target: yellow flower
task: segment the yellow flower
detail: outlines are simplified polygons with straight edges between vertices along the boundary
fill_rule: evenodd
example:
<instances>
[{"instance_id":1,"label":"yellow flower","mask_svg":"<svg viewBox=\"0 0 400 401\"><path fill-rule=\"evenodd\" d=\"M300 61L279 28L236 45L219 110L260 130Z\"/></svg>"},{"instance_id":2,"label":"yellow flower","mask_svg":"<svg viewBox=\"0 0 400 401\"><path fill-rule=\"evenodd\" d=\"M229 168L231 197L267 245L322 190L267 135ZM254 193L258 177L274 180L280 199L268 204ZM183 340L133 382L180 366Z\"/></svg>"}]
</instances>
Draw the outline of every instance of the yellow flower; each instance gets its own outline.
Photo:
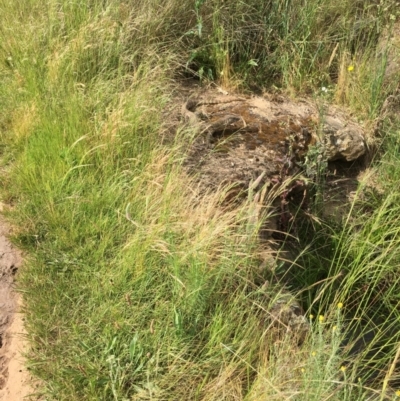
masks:
<instances>
[{"instance_id":1,"label":"yellow flower","mask_svg":"<svg viewBox=\"0 0 400 401\"><path fill-rule=\"evenodd\" d=\"M397 397L400 397L400 390L397 390L395 393Z\"/></svg>"},{"instance_id":2,"label":"yellow flower","mask_svg":"<svg viewBox=\"0 0 400 401\"><path fill-rule=\"evenodd\" d=\"M342 309L343 307L343 303L341 302L340 301L337 305L338 309Z\"/></svg>"},{"instance_id":3,"label":"yellow flower","mask_svg":"<svg viewBox=\"0 0 400 401\"><path fill-rule=\"evenodd\" d=\"M337 326L335 326L337 325L333 326L332 330L334 333L337 329Z\"/></svg>"},{"instance_id":4,"label":"yellow flower","mask_svg":"<svg viewBox=\"0 0 400 401\"><path fill-rule=\"evenodd\" d=\"M343 366L343 364L340 368L341 371L344 372L346 371L346 366Z\"/></svg>"},{"instance_id":5,"label":"yellow flower","mask_svg":"<svg viewBox=\"0 0 400 401\"><path fill-rule=\"evenodd\" d=\"M321 324L324 320L324 316L323 315L319 315L319 321Z\"/></svg>"},{"instance_id":6,"label":"yellow flower","mask_svg":"<svg viewBox=\"0 0 400 401\"><path fill-rule=\"evenodd\" d=\"M314 356L316 356L316 352L314 350L311 355Z\"/></svg>"},{"instance_id":7,"label":"yellow flower","mask_svg":"<svg viewBox=\"0 0 400 401\"><path fill-rule=\"evenodd\" d=\"M352 72L354 69L354 65L349 65L347 69L349 71L347 72Z\"/></svg>"},{"instance_id":8,"label":"yellow flower","mask_svg":"<svg viewBox=\"0 0 400 401\"><path fill-rule=\"evenodd\" d=\"M314 318L314 315L310 314L309 317L311 320Z\"/></svg>"}]
</instances>

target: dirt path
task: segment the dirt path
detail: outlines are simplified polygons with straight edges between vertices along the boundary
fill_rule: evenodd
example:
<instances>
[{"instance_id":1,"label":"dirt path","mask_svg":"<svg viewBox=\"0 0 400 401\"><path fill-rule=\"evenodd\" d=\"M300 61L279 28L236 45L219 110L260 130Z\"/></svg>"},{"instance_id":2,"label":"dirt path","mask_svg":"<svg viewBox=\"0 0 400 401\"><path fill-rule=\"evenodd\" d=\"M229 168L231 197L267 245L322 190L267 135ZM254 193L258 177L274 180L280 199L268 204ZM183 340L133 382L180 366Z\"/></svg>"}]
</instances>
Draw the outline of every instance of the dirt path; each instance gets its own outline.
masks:
<instances>
[{"instance_id":1,"label":"dirt path","mask_svg":"<svg viewBox=\"0 0 400 401\"><path fill-rule=\"evenodd\" d=\"M10 231L9 227L0 216L0 401L19 401L26 400L31 390L29 386L30 377L28 372L24 365L23 359L21 354L25 344L23 319L22 315L18 313L19 303L19 297L15 292L13 288L14 277L22 262L21 253L6 239Z\"/></svg>"}]
</instances>

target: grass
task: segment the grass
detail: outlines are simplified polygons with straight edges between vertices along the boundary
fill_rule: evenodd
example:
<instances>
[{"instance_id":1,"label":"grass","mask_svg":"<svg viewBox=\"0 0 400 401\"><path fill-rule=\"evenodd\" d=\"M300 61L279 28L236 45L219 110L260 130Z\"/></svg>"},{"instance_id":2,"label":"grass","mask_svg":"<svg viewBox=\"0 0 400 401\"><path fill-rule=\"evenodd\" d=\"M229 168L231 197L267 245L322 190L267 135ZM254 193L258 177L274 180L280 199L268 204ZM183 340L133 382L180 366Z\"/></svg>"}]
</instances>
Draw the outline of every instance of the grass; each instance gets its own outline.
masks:
<instances>
[{"instance_id":1,"label":"grass","mask_svg":"<svg viewBox=\"0 0 400 401\"><path fill-rule=\"evenodd\" d=\"M23 293L30 347L28 358L31 371L41 381L39 392L48 400L347 400L392 399L397 388L398 330L399 201L398 122L393 115L382 123L388 133L381 141L381 151L374 164L376 181L382 184L378 194L362 184L350 212L341 225L303 223L296 245L300 255L293 266L270 262L260 272L263 250L254 229L252 195L234 210L222 210L223 190L200 195L192 177L187 177L182 168L185 147L192 134L182 129L172 141L169 118L164 114L175 100L177 81L187 74L231 88L247 91L266 89L296 95L320 93L322 86L329 88L328 97L351 108L369 127L375 123L386 97L395 91L395 79L385 83L384 58L376 49L397 16L395 2L343 1L333 5L317 0L305 2L173 1L98 2L40 1L11 2L0 0L0 120L3 199L14 206L7 216L16 225L16 241L27 253L25 264L18 277L18 289ZM310 320L311 334L300 348L290 333L280 333L267 317L276 300L286 292L269 271L289 269L292 288L309 314L325 317ZM371 341L369 333L377 333Z\"/></svg>"}]
</instances>

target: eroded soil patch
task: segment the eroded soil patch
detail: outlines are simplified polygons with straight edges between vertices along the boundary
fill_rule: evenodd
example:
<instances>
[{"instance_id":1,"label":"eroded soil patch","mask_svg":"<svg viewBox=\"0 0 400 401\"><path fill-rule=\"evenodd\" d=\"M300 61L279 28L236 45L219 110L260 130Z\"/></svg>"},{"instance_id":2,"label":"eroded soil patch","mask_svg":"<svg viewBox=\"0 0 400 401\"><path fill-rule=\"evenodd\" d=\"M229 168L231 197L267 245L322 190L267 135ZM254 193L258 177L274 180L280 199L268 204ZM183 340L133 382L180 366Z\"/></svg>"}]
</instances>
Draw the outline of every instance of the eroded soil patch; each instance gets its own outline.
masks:
<instances>
[{"instance_id":1,"label":"eroded soil patch","mask_svg":"<svg viewBox=\"0 0 400 401\"><path fill-rule=\"evenodd\" d=\"M186 162L189 173L198 175L204 186L208 188L216 188L225 184L232 184L247 190L250 182L264 173L264 178L260 184L281 182L286 178L303 172L304 163L308 163L308 168L319 161L332 161L341 160L349 162L356 160L366 152L367 147L363 128L342 110L329 105L317 105L308 100L294 101L281 97L270 97L222 95L211 91L190 98L182 107L181 115L195 131L195 138Z\"/></svg>"},{"instance_id":2,"label":"eroded soil patch","mask_svg":"<svg viewBox=\"0 0 400 401\"><path fill-rule=\"evenodd\" d=\"M275 230L286 231L293 217L288 207L291 200L294 207L307 209L313 200L309 198L314 183L323 176L323 183L318 182L319 187L323 188L326 216L338 220L348 211L342 206L349 202L358 185L357 175L366 167L363 160L368 148L365 129L345 111L335 106L304 99L295 101L284 97L271 95L257 96L226 94L210 89L188 93L181 106L181 118L192 129L194 136L185 161L186 172L196 177L203 192L214 191L223 186L229 187L227 199L235 198L241 194L248 197L250 187L254 194L263 190L270 214L275 216L267 231ZM261 211L264 205L261 195L254 197Z\"/></svg>"}]
</instances>

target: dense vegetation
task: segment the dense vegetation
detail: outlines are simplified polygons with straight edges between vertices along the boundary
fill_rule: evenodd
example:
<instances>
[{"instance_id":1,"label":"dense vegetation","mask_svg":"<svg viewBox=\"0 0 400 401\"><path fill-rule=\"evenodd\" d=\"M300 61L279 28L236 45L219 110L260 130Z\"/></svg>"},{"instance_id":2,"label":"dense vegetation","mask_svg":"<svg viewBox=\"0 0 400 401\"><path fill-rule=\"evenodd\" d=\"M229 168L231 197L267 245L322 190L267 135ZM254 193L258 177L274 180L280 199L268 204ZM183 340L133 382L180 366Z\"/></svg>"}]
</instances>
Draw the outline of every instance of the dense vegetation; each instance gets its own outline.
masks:
<instances>
[{"instance_id":1,"label":"dense vegetation","mask_svg":"<svg viewBox=\"0 0 400 401\"><path fill-rule=\"evenodd\" d=\"M397 389L400 327L399 293L400 237L400 120L384 102L398 94L399 72L385 74L388 64L400 52L389 38L397 26L396 1L385 0L298 0L184 0L88 0L0 1L0 87L1 179L3 200L13 206L7 215L16 227L15 241L27 251L25 265L17 278L23 297L30 342L29 367L40 380L40 392L50 400L343 400L392 399ZM220 193L207 193L200 199L181 166L190 131L180 128L174 140L164 140L171 128L162 113L172 102L182 80L189 77L216 83L231 90L280 92L292 96L321 96L351 109L368 129L374 159L341 223L324 221L316 206L314 218L304 222L298 232L293 288L311 319L312 333L300 348L289 335L277 341L264 317L282 289L276 284L267 298L256 283L261 253L257 237L246 225L252 204L245 201L234 210L223 211L219 205ZM352 338L359 339L356 355L347 356L341 346Z\"/></svg>"}]
</instances>

